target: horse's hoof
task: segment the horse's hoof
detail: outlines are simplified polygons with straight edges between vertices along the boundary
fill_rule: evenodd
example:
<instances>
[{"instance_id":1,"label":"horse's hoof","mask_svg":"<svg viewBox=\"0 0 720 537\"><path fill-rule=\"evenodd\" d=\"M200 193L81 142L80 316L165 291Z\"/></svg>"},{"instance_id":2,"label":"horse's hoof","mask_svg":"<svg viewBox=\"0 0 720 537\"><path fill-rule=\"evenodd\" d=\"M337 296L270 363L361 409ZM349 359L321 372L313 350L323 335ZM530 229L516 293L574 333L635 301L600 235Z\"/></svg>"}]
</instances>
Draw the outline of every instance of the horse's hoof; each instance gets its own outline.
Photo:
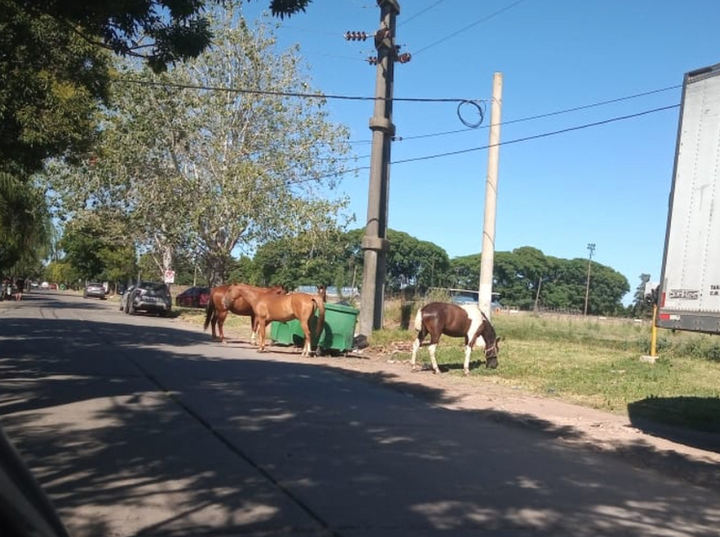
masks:
<instances>
[{"instance_id":1,"label":"horse's hoof","mask_svg":"<svg viewBox=\"0 0 720 537\"><path fill-rule=\"evenodd\" d=\"M465 377L469 376L470 372L469 374L469 370L464 370L464 376L467 376Z\"/></svg>"},{"instance_id":2,"label":"horse's hoof","mask_svg":"<svg viewBox=\"0 0 720 537\"><path fill-rule=\"evenodd\" d=\"M440 372L440 370L438 369L433 369L433 374L439 374Z\"/></svg>"}]
</instances>

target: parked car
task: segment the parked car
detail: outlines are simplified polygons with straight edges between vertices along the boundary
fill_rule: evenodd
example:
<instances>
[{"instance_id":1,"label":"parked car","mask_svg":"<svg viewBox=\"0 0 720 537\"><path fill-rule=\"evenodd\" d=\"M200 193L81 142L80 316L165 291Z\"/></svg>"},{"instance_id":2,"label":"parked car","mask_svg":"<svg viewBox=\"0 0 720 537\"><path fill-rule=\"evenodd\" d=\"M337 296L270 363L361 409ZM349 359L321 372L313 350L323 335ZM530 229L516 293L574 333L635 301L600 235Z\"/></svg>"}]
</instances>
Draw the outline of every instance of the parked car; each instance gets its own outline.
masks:
<instances>
[{"instance_id":1,"label":"parked car","mask_svg":"<svg viewBox=\"0 0 720 537\"><path fill-rule=\"evenodd\" d=\"M189 288L176 296L175 302L176 306L202 308L206 307L210 297L210 287L203 287L195 286Z\"/></svg>"},{"instance_id":2,"label":"parked car","mask_svg":"<svg viewBox=\"0 0 720 537\"><path fill-rule=\"evenodd\" d=\"M123 304L125 313L133 314L139 311L143 311L153 313L157 313L162 316L168 315L172 308L172 301L170 291L168 285L163 283L141 281L123 294L120 304Z\"/></svg>"},{"instance_id":3,"label":"parked car","mask_svg":"<svg viewBox=\"0 0 720 537\"><path fill-rule=\"evenodd\" d=\"M120 308L119 306L120 311L127 311L127 300L135 286L133 284L129 284L126 289L123 285L123 290L119 291L121 295L120 298Z\"/></svg>"},{"instance_id":4,"label":"parked car","mask_svg":"<svg viewBox=\"0 0 720 537\"><path fill-rule=\"evenodd\" d=\"M106 293L103 284L94 282L86 284L83 294L83 298L87 299L88 297L92 297L99 298L102 300L106 300Z\"/></svg>"}]
</instances>

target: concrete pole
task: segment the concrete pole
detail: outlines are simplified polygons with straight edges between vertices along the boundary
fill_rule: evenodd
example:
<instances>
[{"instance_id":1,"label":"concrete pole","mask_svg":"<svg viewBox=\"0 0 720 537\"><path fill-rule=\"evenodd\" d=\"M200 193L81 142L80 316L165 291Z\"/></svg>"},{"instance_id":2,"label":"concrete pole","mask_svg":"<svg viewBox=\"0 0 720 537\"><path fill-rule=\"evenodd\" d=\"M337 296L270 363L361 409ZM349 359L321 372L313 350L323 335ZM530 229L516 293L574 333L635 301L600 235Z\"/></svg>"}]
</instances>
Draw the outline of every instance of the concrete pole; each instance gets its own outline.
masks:
<instances>
[{"instance_id":1,"label":"concrete pole","mask_svg":"<svg viewBox=\"0 0 720 537\"><path fill-rule=\"evenodd\" d=\"M495 234L499 156L500 132L502 97L502 73L496 72L493 79L493 90L489 139L487 172L485 198L485 207L479 290L479 307L490 319L491 313Z\"/></svg>"},{"instance_id":2,"label":"concrete pole","mask_svg":"<svg viewBox=\"0 0 720 537\"><path fill-rule=\"evenodd\" d=\"M358 332L367 336L371 335L372 330L382 328L383 320L384 292L388 244L387 233L391 146L391 140L395 132L395 127L392 122L392 106L395 52L395 19L400 10L397 0L376 0L381 9L379 34L375 41L378 52L374 114L370 119L369 126L372 132L372 141L367 219L365 233L362 243L364 254L363 279Z\"/></svg>"},{"instance_id":3,"label":"concrete pole","mask_svg":"<svg viewBox=\"0 0 720 537\"><path fill-rule=\"evenodd\" d=\"M590 281L591 269L591 262L594 250L595 250L596 246L593 242L588 244L589 254L588 267L587 276L585 297L584 312L584 316L587 316L589 296Z\"/></svg>"}]
</instances>

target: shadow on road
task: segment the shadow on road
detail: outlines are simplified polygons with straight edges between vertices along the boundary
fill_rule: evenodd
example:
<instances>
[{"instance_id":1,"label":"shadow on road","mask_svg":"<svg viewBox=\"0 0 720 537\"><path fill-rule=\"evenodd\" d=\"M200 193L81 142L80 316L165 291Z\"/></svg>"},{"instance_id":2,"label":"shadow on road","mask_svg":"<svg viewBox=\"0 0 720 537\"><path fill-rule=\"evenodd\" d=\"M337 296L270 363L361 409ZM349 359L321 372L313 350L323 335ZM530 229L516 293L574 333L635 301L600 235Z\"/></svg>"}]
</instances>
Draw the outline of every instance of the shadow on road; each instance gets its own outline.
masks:
<instances>
[{"instance_id":1,"label":"shadow on road","mask_svg":"<svg viewBox=\"0 0 720 537\"><path fill-rule=\"evenodd\" d=\"M714 397L650 397L628 404L628 414L633 426L649 434L701 449L720 453L720 398ZM695 428L690 430L683 427L685 414L693 415ZM652 421L652 416L663 416L664 421L673 425L666 425Z\"/></svg>"},{"instance_id":2,"label":"shadow on road","mask_svg":"<svg viewBox=\"0 0 720 537\"><path fill-rule=\"evenodd\" d=\"M61 511L67 515L92 505L97 516L83 520L82 535L110 535L114 530L102 515L114 508L145 509L154 503L159 488L180 498L172 516L148 521L142 534L187 535L218 528L248 532L286 529L284 501L307 514L322 530L346 523L349 533L371 533L383 516L390 528L395 518L411 520L414 535L485 529L521 535L560 535L570 526L575 537L603 534L641 535L680 532L690 523L696 535L711 535L704 530L714 515L702 509L707 492L682 485L660 491L624 486L622 473L610 480L604 456L560 446L551 440L559 437L583 440L583 433L532 416L493 410L451 410L440 407L454 399L442 390L397 379L388 372L341 371L305 360L291 363L244 356L230 359L216 353L206 334L166 327L4 316L0 328L0 422ZM715 487L720 480L719 468L675 454L658 453L652 446L637 443L617 449L637 464L657 468L701 485ZM458 490L427 487L429 476L442 476L442 482L465 482L467 471L479 476L472 488ZM353 513L333 509L333 505L350 487L354 492ZM390 458L393 462L398 483L382 472ZM370 512L363 506L379 504L389 511ZM598 503L596 492L603 491L607 504ZM238 460L254 471L240 471ZM315 534L312 523L302 531Z\"/></svg>"}]
</instances>

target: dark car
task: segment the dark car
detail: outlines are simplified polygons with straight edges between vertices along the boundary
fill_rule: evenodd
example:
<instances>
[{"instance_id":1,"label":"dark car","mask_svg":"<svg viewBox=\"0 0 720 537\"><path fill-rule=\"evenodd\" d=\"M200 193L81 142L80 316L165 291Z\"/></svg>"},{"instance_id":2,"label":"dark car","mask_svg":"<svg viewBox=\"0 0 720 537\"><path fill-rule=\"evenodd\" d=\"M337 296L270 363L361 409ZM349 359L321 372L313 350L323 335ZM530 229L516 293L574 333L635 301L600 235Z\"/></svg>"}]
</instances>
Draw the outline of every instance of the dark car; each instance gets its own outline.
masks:
<instances>
[{"instance_id":1,"label":"dark car","mask_svg":"<svg viewBox=\"0 0 720 537\"><path fill-rule=\"evenodd\" d=\"M176 296L175 302L176 306L202 308L206 307L210 297L210 287L201 287L195 286L189 288Z\"/></svg>"},{"instance_id":2,"label":"dark car","mask_svg":"<svg viewBox=\"0 0 720 537\"><path fill-rule=\"evenodd\" d=\"M83 298L88 299L86 298L92 297L99 298L102 300L106 300L106 293L103 284L99 283L88 283L85 287L83 294Z\"/></svg>"},{"instance_id":3,"label":"dark car","mask_svg":"<svg viewBox=\"0 0 720 537\"><path fill-rule=\"evenodd\" d=\"M172 308L172 302L170 292L168 285L163 283L142 281L126 291L121 300L125 313L133 314L139 311L143 311L151 313L157 313L162 316L168 315Z\"/></svg>"}]
</instances>

